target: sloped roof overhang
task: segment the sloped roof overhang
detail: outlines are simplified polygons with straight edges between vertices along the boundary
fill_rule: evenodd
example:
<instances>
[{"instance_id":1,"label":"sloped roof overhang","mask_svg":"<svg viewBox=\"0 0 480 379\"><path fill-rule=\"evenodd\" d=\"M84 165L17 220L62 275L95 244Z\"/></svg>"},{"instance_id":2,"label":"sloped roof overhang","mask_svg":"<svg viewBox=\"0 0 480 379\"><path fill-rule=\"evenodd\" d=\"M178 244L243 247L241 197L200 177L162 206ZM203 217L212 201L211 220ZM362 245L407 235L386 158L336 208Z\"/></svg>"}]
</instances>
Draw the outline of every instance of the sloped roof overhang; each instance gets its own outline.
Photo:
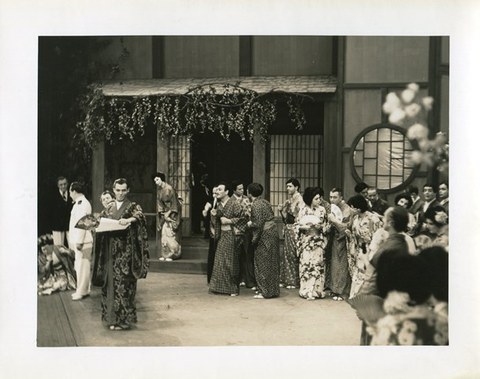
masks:
<instances>
[{"instance_id":1,"label":"sloped roof overhang","mask_svg":"<svg viewBox=\"0 0 480 379\"><path fill-rule=\"evenodd\" d=\"M233 85L236 84L242 87L256 92L260 94L273 93L277 92L307 94L311 95L318 94L332 94L336 92L337 86L337 77L330 75L322 76L259 76L237 77L199 78L138 79L136 80L108 81L99 84L104 96L144 97L149 96L176 96L183 95L193 88L200 86L210 85L221 91L226 83Z\"/></svg>"}]
</instances>

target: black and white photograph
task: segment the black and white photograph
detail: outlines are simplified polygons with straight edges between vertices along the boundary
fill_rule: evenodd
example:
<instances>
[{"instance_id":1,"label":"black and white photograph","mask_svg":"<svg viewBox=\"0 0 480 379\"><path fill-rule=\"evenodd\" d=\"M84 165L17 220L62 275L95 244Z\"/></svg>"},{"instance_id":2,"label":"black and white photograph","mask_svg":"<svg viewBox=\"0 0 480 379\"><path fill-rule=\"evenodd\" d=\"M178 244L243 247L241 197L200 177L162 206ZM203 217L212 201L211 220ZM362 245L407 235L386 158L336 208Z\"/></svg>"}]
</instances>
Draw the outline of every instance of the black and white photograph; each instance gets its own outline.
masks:
<instances>
[{"instance_id":1,"label":"black and white photograph","mask_svg":"<svg viewBox=\"0 0 480 379\"><path fill-rule=\"evenodd\" d=\"M478 183L475 91L478 80L478 48L473 42L480 32L472 20L480 14L480 6L468 1L457 7L447 0L443 11L433 4L411 8L412 1L396 2L393 10L378 1L351 3L345 13L339 5L325 7L304 1L300 8L262 5L257 13L247 3L230 8L211 1L208 8L164 2L167 8L119 3L110 15L105 5L72 8L53 0L49 12L42 8L16 25L3 16L1 65L2 149L2 179L8 194L2 201L2 272L1 334L7 336L1 347L2 377L44 377L34 367L79 360L90 363L70 365L75 375L183 378L256 376L278 378L290 376L385 377L475 378L480 372L475 346L480 342L478 319L475 237L478 201L472 190ZM6 13L19 15L23 7L7 2ZM33 363L21 368L19 351ZM365 363L376 353L376 368ZM434 16L451 24L435 25ZM164 24L156 25L155 11ZM362 15L371 25L355 19Z\"/></svg>"}]
</instances>

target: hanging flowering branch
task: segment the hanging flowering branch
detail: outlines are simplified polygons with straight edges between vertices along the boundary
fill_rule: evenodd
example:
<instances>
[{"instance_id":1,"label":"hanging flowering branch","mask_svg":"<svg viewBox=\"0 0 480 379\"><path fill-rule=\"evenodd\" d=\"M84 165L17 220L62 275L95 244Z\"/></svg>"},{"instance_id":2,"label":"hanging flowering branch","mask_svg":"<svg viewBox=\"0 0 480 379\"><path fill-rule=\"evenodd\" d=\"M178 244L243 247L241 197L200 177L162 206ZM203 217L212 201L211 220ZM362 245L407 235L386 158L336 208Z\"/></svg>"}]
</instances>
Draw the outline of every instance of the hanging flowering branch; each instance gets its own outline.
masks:
<instances>
[{"instance_id":1,"label":"hanging flowering branch","mask_svg":"<svg viewBox=\"0 0 480 379\"><path fill-rule=\"evenodd\" d=\"M443 171L448 174L449 148L446 135L440 131L433 139L429 139L429 132L427 118L428 112L432 110L434 100L431 96L421 97L419 93L419 86L415 83L411 83L401 92L400 96L393 92L387 95L386 101L383 105L383 112L389 115L389 122L407 128L407 137L411 140L416 140L418 144L419 149L413 152L412 157L412 161L416 164L424 163L429 167L436 167L438 171Z\"/></svg>"},{"instance_id":2,"label":"hanging flowering branch","mask_svg":"<svg viewBox=\"0 0 480 379\"><path fill-rule=\"evenodd\" d=\"M158 134L163 140L170 136L183 135L190 137L195 133L217 132L228 141L232 134L238 134L243 140L247 138L253 141L254 135L258 134L264 141L269 128L275 120L277 115L276 99L266 95L281 94L286 98L290 118L296 129L302 129L306 123L305 116L301 107L302 103L307 96L299 94L283 93L273 91L263 94L241 87L239 83L231 84L213 83L194 87L181 96L157 96L126 98L104 96L100 88L94 88L81 100L80 105L83 111L82 120L76 124L81 131L86 143L92 147L102 139L111 143L124 139L134 140L138 135L143 135L147 124L151 122L158 126Z\"/></svg>"}]
</instances>

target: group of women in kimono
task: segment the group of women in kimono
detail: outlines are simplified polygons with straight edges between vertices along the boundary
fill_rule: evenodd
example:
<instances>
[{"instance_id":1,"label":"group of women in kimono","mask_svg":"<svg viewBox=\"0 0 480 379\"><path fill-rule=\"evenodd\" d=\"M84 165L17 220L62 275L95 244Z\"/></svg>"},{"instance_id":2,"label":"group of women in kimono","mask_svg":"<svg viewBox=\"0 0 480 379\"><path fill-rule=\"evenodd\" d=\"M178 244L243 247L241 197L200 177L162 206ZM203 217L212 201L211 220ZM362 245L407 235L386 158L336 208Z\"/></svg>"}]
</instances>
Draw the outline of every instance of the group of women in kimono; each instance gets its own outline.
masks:
<instances>
[{"instance_id":1,"label":"group of women in kimono","mask_svg":"<svg viewBox=\"0 0 480 379\"><path fill-rule=\"evenodd\" d=\"M358 293L363 283L375 243L384 240L386 232L383 228L382 215L370 210L368 199L358 193L347 201L343 200L341 189L335 188L330 191L330 203L323 199L324 191L318 187L307 187L301 196L299 180L292 178L285 183L289 197L284 203L278 206L284 222L284 247L281 257L281 286L290 289L299 288L300 297L310 300L326 298L326 290L330 289L330 295L337 301L354 298ZM434 241L433 245L441 246L448 251L448 237L446 244L443 231L449 224L435 216L442 212L440 208L433 208L425 213L427 231L414 241L410 239L413 246L412 253L417 254L426 247L431 247L432 243L422 246L421 237L428 234L430 242ZM396 198L396 205L402 206L400 198L408 198L409 194L404 194Z\"/></svg>"}]
</instances>

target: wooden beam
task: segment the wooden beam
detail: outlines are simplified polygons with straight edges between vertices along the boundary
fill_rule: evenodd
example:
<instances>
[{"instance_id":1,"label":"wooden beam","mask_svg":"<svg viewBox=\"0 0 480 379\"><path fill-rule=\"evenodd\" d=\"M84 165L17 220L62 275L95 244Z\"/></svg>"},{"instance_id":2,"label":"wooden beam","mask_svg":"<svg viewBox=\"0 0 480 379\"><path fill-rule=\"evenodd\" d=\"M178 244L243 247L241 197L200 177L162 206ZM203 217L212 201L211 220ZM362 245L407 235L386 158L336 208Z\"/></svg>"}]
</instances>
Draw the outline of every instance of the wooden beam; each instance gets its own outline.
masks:
<instances>
[{"instance_id":1,"label":"wooden beam","mask_svg":"<svg viewBox=\"0 0 480 379\"><path fill-rule=\"evenodd\" d=\"M100 212L103 208L100 198L101 193L105 190L105 146L103 141L98 143L93 149L92 164L92 200L93 212Z\"/></svg>"},{"instance_id":2,"label":"wooden beam","mask_svg":"<svg viewBox=\"0 0 480 379\"><path fill-rule=\"evenodd\" d=\"M165 53L165 37L161 36L153 36L152 39L152 77L155 79L164 78L165 74L165 59L164 61Z\"/></svg>"},{"instance_id":3,"label":"wooden beam","mask_svg":"<svg viewBox=\"0 0 480 379\"><path fill-rule=\"evenodd\" d=\"M239 76L253 76L252 69L252 36L239 36Z\"/></svg>"}]
</instances>

